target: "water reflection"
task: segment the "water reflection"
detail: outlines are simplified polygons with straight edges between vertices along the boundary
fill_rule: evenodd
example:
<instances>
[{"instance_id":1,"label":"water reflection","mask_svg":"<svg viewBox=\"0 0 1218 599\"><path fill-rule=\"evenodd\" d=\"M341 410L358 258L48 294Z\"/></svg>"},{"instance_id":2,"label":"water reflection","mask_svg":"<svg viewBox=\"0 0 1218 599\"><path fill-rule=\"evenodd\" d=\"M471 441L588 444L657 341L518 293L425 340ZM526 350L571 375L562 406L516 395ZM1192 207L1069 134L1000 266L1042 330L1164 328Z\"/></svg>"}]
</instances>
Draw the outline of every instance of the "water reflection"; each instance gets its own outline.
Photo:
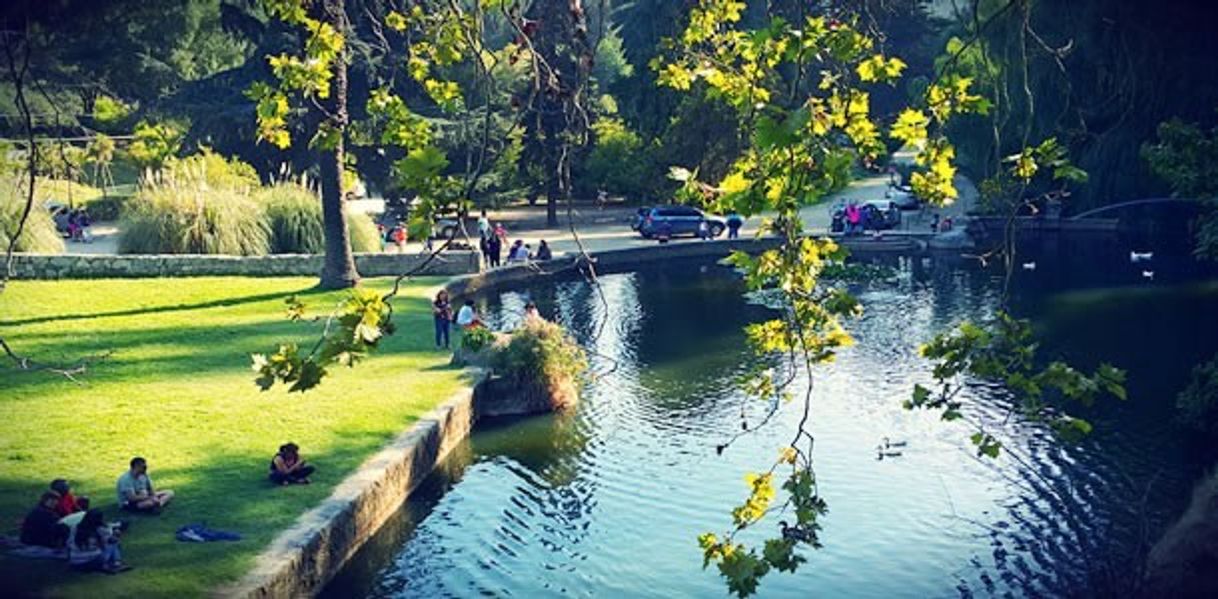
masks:
<instances>
[{"instance_id":1,"label":"water reflection","mask_svg":"<svg viewBox=\"0 0 1218 599\"><path fill-rule=\"evenodd\" d=\"M967 388L971 416L992 425L1009 452L1000 461L974 459L965 430L898 407L914 383L928 381L928 368L912 351L935 330L990 313L1001 291L998 273L937 260L903 258L888 260L900 275L893 281L854 286L868 313L851 327L859 342L831 366L817 369L813 429L817 437L817 471L830 509L823 536L826 544L796 576L773 575L763 584L764 595L931 596L989 594L1046 595L1102 594L1127 580L1151 530L1180 509L1197 469L1195 455L1170 425L1172 396L1194 357L1218 351L1214 311L1218 286L1112 288L1127 272L1056 274L1015 294L1015 311L1038 316L1047 355L1093 363L1107 359L1130 369L1132 400L1120 406L1108 402L1087 413L1097 433L1077 446L1061 446L1041 427L1009 417L1011 405L1002 390L978 383ZM735 377L754 363L739 328L771 312L746 298L734 273L713 265L693 264L603 277L604 301L584 281L549 282L484 300L491 323L512 326L531 299L593 349L592 378L575 413L484 425L425 485L388 529L326 591L331 596L466 596L471 595L720 596L724 587L713 571L702 572L694 534L725 528L728 509L743 497L742 474L764 463L790 431L797 414L785 414L720 457L713 447L739 429L741 414L754 423L766 408L735 391ZM910 442L901 458L876 461L873 446L884 435ZM1081 281L1110 285L1103 291L1062 291ZM1155 345L1154 353L1138 349L1131 340Z\"/></svg>"}]
</instances>

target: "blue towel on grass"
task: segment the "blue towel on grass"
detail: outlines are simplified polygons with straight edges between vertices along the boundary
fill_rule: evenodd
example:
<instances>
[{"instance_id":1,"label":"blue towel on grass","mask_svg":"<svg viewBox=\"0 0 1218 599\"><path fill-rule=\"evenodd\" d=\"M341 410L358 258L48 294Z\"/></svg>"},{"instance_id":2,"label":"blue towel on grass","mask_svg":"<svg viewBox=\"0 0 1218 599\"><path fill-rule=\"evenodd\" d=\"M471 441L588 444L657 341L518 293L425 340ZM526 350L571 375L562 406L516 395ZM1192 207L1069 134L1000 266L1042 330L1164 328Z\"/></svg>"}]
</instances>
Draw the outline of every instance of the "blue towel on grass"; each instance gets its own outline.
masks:
<instances>
[{"instance_id":1,"label":"blue towel on grass","mask_svg":"<svg viewBox=\"0 0 1218 599\"><path fill-rule=\"evenodd\" d=\"M189 524L178 529L174 537L179 541L186 542L240 541L242 537L238 534L209 528L202 523L196 523L194 524Z\"/></svg>"}]
</instances>

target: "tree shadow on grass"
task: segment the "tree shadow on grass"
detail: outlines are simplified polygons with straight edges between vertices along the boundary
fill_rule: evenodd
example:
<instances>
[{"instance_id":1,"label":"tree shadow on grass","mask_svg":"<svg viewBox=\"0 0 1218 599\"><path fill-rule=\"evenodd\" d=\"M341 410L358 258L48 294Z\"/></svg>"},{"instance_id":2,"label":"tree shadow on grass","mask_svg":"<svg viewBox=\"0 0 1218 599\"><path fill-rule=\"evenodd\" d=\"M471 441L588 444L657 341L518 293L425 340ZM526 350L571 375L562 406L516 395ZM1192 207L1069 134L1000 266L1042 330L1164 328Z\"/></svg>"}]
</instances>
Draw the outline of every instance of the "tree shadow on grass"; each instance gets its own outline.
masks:
<instances>
[{"instance_id":1,"label":"tree shadow on grass","mask_svg":"<svg viewBox=\"0 0 1218 599\"><path fill-rule=\"evenodd\" d=\"M211 325L206 324L154 326L123 330L107 330L102 326L88 330L17 333L9 339L21 342L25 351L36 353L46 359L69 363L86 356L109 355L106 359L94 364L84 379L84 384L122 380L136 382L232 372L248 371L251 353L273 352L281 343L295 342L308 349L320 337L320 323L299 323L268 314L266 319L239 324ZM430 313L424 313L424 300L408 298L396 302L399 308L394 318L399 330L384 338L375 355L408 353L422 355L431 354ZM43 372L19 370L5 362L0 364L1 387L12 393L37 386L73 385L69 380ZM447 366L429 365L422 370L433 371L452 369Z\"/></svg>"},{"instance_id":2,"label":"tree shadow on grass","mask_svg":"<svg viewBox=\"0 0 1218 599\"><path fill-rule=\"evenodd\" d=\"M60 561L18 559L0 552L0 586L6 596L56 596L125 597L142 595L171 596L198 596L241 577L277 534L293 525L299 516L328 498L335 486L396 435L366 430L349 433L335 433L336 445L330 452L306 456L319 467L311 485L277 486L267 481L268 464L281 440L269 439L264 452L256 454L232 452L218 445L206 452L207 461L184 469L164 468L152 470L153 476L167 488L173 488L178 496L159 516L135 515L118 512L114 498L107 493L94 498L94 506L103 509L110 520L121 518L132 523L122 542L124 557L136 569L118 576L75 573ZM27 496L31 505L47 482L0 476L0 489L5 497L4 528L24 514L12 498ZM208 526L241 534L244 538L238 542L188 543L176 541L173 534L181 525L204 521ZM402 422L402 431L414 422Z\"/></svg>"},{"instance_id":3,"label":"tree shadow on grass","mask_svg":"<svg viewBox=\"0 0 1218 599\"><path fill-rule=\"evenodd\" d=\"M293 291L287 291L213 300L188 304L177 304L90 313L75 313L8 320L0 320L0 326L15 326L41 323L112 317L132 316L206 309L220 307L229 307L278 299L290 296L306 297L331 293L316 286Z\"/></svg>"}]
</instances>

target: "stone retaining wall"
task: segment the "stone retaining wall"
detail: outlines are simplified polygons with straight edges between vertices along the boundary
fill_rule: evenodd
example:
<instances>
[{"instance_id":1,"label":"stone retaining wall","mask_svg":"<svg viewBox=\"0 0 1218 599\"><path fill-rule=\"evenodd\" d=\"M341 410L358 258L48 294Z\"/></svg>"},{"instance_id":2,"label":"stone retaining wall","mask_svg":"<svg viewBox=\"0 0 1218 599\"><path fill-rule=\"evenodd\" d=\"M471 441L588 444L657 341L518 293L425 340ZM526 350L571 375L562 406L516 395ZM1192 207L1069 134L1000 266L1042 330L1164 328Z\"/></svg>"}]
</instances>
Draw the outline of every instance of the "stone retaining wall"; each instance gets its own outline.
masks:
<instances>
[{"instance_id":1,"label":"stone retaining wall","mask_svg":"<svg viewBox=\"0 0 1218 599\"><path fill-rule=\"evenodd\" d=\"M216 590L216 596L254 599L316 596L358 549L398 510L409 495L450 451L467 437L476 420L475 382L426 415L337 486L329 498L299 518L294 526L280 534L256 560L254 567L238 583ZM475 379L481 382L482 372L475 372Z\"/></svg>"},{"instance_id":2,"label":"stone retaining wall","mask_svg":"<svg viewBox=\"0 0 1218 599\"><path fill-rule=\"evenodd\" d=\"M321 272L323 261L322 255L292 254L257 256L188 255L152 255L18 254L14 257L15 279L131 278L199 276L316 276ZM355 255L356 266L363 277L394 276L417 267L426 257L416 254L362 253ZM475 251L450 251L436 257L425 269L424 274L437 275L458 275L480 272L480 259Z\"/></svg>"},{"instance_id":3,"label":"stone retaining wall","mask_svg":"<svg viewBox=\"0 0 1218 599\"><path fill-rule=\"evenodd\" d=\"M595 262L597 274L633 271L640 265L704 258L722 259L737 250L756 253L778 246L778 238L717 240L704 242L660 244L594 252L589 253ZM445 287L454 298L475 293L482 293L523 283L534 282L541 278L572 273L580 267L580 259L568 253L553 260L522 265L516 264L490 270L458 276L449 281Z\"/></svg>"}]
</instances>

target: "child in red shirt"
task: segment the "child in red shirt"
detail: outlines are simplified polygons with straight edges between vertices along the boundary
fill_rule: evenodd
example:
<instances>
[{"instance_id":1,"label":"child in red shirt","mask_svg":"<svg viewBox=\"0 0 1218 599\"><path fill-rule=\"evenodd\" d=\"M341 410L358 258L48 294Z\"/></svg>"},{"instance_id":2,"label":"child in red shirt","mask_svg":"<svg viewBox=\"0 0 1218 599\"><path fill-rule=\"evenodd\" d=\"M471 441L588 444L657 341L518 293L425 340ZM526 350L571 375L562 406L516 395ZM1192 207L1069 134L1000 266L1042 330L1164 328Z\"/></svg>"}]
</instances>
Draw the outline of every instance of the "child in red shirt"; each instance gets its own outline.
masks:
<instances>
[{"instance_id":1,"label":"child in red shirt","mask_svg":"<svg viewBox=\"0 0 1218 599\"><path fill-rule=\"evenodd\" d=\"M56 479L51 483L50 488L59 494L59 499L54 510L62 517L80 511L84 511L87 504L87 499L75 497L70 490L70 486L66 480L62 479Z\"/></svg>"}]
</instances>

